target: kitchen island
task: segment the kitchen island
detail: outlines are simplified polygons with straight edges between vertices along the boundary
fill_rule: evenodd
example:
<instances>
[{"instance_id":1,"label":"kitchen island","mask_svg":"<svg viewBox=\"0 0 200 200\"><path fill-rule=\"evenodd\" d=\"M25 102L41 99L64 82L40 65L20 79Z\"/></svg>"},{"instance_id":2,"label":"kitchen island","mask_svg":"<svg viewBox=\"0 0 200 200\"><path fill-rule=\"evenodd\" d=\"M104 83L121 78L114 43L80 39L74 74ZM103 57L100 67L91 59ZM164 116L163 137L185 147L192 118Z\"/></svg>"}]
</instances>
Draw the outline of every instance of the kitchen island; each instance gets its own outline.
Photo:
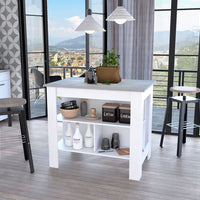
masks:
<instances>
[{"instance_id":1,"label":"kitchen island","mask_svg":"<svg viewBox=\"0 0 200 200\"><path fill-rule=\"evenodd\" d=\"M96 156L102 156L116 158L120 158L129 160L129 180L140 180L142 175L142 166L145 159L150 159L151 155L151 140L152 118L152 105L153 85L156 81L148 80L123 80L117 84L90 84L84 83L84 78L71 78L47 84L46 83L47 91L48 113L48 131L49 153L49 166L55 168L59 168L59 149L68 152L84 153ZM92 101L99 102L99 107L101 108L103 102L112 102L129 103L131 107L130 114L131 115L130 124L124 124L117 122L104 122L100 120L92 121L86 120L82 117L79 116L73 119L66 119L61 116L57 116L57 109L56 104L57 96L78 99L88 99ZM94 137L94 148L90 149L74 150L73 148L69 148L65 146L64 140L58 141L57 130L57 121L61 121L65 123L69 122L74 123L78 122L83 125L89 124L93 127ZM99 146L104 132L111 135L115 130L119 131L122 143L130 148L130 155L126 156L119 156L116 152L106 153L98 153Z\"/></svg>"}]
</instances>

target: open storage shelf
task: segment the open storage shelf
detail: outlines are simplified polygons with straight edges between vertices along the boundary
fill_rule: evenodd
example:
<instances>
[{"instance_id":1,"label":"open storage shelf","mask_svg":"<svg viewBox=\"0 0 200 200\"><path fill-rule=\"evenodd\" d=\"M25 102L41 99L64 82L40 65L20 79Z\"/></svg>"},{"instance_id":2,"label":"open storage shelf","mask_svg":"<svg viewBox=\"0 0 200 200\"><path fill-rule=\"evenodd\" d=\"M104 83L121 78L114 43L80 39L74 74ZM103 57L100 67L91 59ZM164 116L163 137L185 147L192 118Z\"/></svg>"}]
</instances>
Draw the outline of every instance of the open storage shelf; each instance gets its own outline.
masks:
<instances>
[{"instance_id":1,"label":"open storage shelf","mask_svg":"<svg viewBox=\"0 0 200 200\"><path fill-rule=\"evenodd\" d=\"M83 117L79 116L75 117L77 118L70 119L64 118L61 113L57 115L57 121L60 122L66 122L79 123L86 124L97 125L108 126L121 127L126 128L130 128L130 124L126 124L117 122L105 122L101 120L103 119L95 120L88 120Z\"/></svg>"},{"instance_id":2,"label":"open storage shelf","mask_svg":"<svg viewBox=\"0 0 200 200\"><path fill-rule=\"evenodd\" d=\"M122 156L118 155L116 151L115 150L112 152L107 152L99 153L97 152L101 149L97 149L97 151L94 151L94 148L83 148L79 150L76 150L71 147L66 147L62 138L58 143L58 149L64 151L70 152L81 153L86 154L99 156L110 157L114 158L127 159L127 160L129 159L129 155L124 155Z\"/></svg>"}]
</instances>

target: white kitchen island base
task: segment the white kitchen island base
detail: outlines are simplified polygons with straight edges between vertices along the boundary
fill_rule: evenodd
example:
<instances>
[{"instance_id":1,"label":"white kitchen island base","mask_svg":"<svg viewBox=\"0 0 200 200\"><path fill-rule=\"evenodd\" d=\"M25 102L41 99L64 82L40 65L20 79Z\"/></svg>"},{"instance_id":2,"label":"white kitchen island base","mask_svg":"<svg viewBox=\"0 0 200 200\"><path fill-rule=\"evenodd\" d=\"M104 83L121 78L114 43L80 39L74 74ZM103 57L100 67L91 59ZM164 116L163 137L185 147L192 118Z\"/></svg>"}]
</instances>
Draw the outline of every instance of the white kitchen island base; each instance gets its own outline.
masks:
<instances>
[{"instance_id":1,"label":"white kitchen island base","mask_svg":"<svg viewBox=\"0 0 200 200\"><path fill-rule=\"evenodd\" d=\"M151 140L152 118L152 98L154 81L148 80L123 80L119 83L110 85L100 84L95 85L84 83L84 78L71 78L47 84L48 118L48 131L49 153L49 166L55 168L59 167L58 160L59 158L58 149L65 151L89 154L97 156L104 156L116 158L129 159L129 180L140 180L142 173L142 165L146 157L149 160L151 156ZM59 116L57 120L57 111L56 102L57 96L78 99L85 98L83 99L97 100L101 100L109 102L117 102L130 103L131 107L131 116L130 125L120 123L104 122L100 120L94 121L88 121L83 118L79 117L72 119L66 119ZM58 143L57 130L57 121L62 121L64 127L67 122L85 124L90 124L93 126L94 136L94 148L90 149L75 150L66 147L63 140ZM98 153L100 141L103 133L102 129L114 130L115 128L122 130L121 135L124 130L127 134L122 135L121 137L126 137L124 143L129 145L131 155L123 157L117 155L116 152L106 153Z\"/></svg>"}]
</instances>

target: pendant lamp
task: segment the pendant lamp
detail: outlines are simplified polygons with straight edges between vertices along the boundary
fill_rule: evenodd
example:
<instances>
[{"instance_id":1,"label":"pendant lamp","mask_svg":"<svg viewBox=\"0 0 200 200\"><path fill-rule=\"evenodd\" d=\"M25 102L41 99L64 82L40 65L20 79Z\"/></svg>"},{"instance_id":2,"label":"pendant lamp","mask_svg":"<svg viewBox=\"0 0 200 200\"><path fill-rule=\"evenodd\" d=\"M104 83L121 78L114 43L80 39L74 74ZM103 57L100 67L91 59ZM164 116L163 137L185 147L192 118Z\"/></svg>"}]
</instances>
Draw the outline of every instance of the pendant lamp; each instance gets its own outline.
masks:
<instances>
[{"instance_id":1,"label":"pendant lamp","mask_svg":"<svg viewBox=\"0 0 200 200\"><path fill-rule=\"evenodd\" d=\"M123 0L118 0L118 7L110 14L106 20L109 21L113 21L117 23L118 24L123 24L128 21L134 21L135 19L131 15L123 6Z\"/></svg>"},{"instance_id":2,"label":"pendant lamp","mask_svg":"<svg viewBox=\"0 0 200 200\"><path fill-rule=\"evenodd\" d=\"M88 9L86 18L82 21L80 25L75 29L75 31L82 32L84 32L88 34L91 34L95 32L105 32L105 29L101 27L97 21L92 17L92 10L90 9Z\"/></svg>"}]
</instances>

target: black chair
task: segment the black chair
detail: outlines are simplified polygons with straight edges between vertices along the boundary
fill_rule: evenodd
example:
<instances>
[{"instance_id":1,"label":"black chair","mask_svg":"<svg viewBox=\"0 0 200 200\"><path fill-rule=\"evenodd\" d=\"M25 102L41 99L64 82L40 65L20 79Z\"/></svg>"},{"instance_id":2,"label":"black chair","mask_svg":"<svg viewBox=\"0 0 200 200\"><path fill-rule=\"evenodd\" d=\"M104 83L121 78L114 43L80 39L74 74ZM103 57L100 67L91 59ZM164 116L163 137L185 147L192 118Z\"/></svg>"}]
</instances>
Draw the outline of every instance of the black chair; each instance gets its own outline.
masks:
<instances>
[{"instance_id":1,"label":"black chair","mask_svg":"<svg viewBox=\"0 0 200 200\"><path fill-rule=\"evenodd\" d=\"M45 88L43 87L44 83L44 74L37 69L36 68L32 68L34 69L31 69L31 73L33 73L35 82L35 88L33 89L36 89L36 99L35 104L41 97L39 93L39 89ZM57 76L52 76L48 77L50 78L50 82L54 82L62 79L61 76L55 75Z\"/></svg>"},{"instance_id":2,"label":"black chair","mask_svg":"<svg viewBox=\"0 0 200 200\"><path fill-rule=\"evenodd\" d=\"M26 100L22 98L3 98L5 99L0 99L0 115L8 115L10 116L14 114L18 114L19 118L21 133L22 145L23 143L24 156L25 160L29 160L30 169L30 173L34 173L34 168L32 156L31 147L29 137L28 129L26 120L26 116L25 111L23 107L24 104L26 104Z\"/></svg>"}]
</instances>

